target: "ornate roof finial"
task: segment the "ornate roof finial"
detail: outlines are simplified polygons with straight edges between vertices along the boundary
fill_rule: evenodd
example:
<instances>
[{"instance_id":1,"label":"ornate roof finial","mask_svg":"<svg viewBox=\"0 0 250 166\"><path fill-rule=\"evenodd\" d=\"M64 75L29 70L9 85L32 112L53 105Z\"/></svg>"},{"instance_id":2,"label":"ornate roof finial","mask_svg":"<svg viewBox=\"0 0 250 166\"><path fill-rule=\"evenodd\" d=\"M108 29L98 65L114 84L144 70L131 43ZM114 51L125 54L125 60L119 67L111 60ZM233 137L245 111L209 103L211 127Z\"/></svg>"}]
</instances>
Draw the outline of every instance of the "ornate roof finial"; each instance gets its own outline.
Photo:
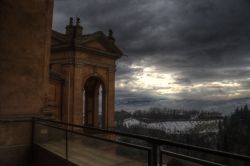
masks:
<instances>
[{"instance_id":1,"label":"ornate roof finial","mask_svg":"<svg viewBox=\"0 0 250 166\"><path fill-rule=\"evenodd\" d=\"M113 30L111 29L109 29L108 34L108 38L112 40L111 41L115 42L115 38L113 36Z\"/></svg>"},{"instance_id":2,"label":"ornate roof finial","mask_svg":"<svg viewBox=\"0 0 250 166\"><path fill-rule=\"evenodd\" d=\"M109 29L109 34L108 35L109 37L113 37L113 33L112 29Z\"/></svg>"},{"instance_id":3,"label":"ornate roof finial","mask_svg":"<svg viewBox=\"0 0 250 166\"><path fill-rule=\"evenodd\" d=\"M76 25L80 25L80 19L81 18L77 17Z\"/></svg>"},{"instance_id":4,"label":"ornate roof finial","mask_svg":"<svg viewBox=\"0 0 250 166\"><path fill-rule=\"evenodd\" d=\"M71 16L70 19L69 25L73 25L73 18Z\"/></svg>"},{"instance_id":5,"label":"ornate roof finial","mask_svg":"<svg viewBox=\"0 0 250 166\"><path fill-rule=\"evenodd\" d=\"M70 17L70 21L69 25L66 26L66 34L71 37L75 37L74 38L78 36L81 36L82 35L82 31L83 29L81 25L80 27L80 19L78 16L76 19L76 25L73 24L73 19L74 18Z\"/></svg>"},{"instance_id":6,"label":"ornate roof finial","mask_svg":"<svg viewBox=\"0 0 250 166\"><path fill-rule=\"evenodd\" d=\"M73 19L71 16L69 19L69 23L66 27L66 34L70 36L74 35L73 34L73 28L74 30L73 25Z\"/></svg>"}]
</instances>

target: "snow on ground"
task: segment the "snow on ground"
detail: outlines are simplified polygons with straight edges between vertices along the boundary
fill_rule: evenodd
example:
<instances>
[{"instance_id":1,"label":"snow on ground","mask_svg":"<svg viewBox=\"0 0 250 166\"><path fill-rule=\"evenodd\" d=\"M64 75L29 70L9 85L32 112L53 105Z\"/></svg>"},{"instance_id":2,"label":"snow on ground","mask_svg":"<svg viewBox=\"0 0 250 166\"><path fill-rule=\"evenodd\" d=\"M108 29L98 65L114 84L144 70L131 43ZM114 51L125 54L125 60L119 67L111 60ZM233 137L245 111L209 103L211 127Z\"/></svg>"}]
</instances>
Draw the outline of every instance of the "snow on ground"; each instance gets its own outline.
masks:
<instances>
[{"instance_id":1,"label":"snow on ground","mask_svg":"<svg viewBox=\"0 0 250 166\"><path fill-rule=\"evenodd\" d=\"M138 120L131 118L124 120L123 125L127 127L138 126L153 129L158 129L170 134L176 134L180 133L184 134L189 132L192 130L198 131L199 133L218 132L218 126L219 120L197 120L193 121L189 120L181 121L169 121L153 123L147 123L141 122Z\"/></svg>"}]
</instances>

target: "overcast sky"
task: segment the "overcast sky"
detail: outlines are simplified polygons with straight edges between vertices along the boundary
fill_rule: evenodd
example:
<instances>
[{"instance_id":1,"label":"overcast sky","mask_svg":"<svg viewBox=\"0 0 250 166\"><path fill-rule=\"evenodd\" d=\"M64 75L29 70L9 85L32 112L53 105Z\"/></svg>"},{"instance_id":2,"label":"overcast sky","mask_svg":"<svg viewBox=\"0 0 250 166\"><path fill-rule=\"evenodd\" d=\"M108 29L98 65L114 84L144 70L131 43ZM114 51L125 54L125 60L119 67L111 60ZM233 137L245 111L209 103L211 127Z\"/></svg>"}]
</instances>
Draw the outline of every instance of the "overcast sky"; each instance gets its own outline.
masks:
<instances>
[{"instance_id":1,"label":"overcast sky","mask_svg":"<svg viewBox=\"0 0 250 166\"><path fill-rule=\"evenodd\" d=\"M84 0L55 0L54 8L53 29L63 32L70 16L75 17L77 16L81 18L81 23L84 28L84 33L90 33L100 30L107 34L108 29L113 29L116 40L116 44L120 47L126 56L117 61L116 84L116 94L118 98L125 98L131 95L148 96L157 96L178 99L224 100L238 98L249 97L250 91L250 0Z\"/></svg>"}]
</instances>

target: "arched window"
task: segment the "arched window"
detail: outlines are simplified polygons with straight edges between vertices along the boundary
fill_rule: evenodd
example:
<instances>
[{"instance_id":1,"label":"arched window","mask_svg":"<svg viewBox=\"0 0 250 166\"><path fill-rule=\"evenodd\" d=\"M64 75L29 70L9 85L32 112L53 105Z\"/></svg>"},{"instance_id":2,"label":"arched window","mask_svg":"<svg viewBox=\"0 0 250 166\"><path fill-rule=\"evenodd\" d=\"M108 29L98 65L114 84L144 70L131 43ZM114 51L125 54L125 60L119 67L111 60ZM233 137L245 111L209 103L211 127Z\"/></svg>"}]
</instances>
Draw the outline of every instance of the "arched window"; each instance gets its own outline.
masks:
<instances>
[{"instance_id":1,"label":"arched window","mask_svg":"<svg viewBox=\"0 0 250 166\"><path fill-rule=\"evenodd\" d=\"M88 78L85 83L83 93L83 112L84 120L83 124L87 126L97 127L102 128L104 127L104 107L105 109L104 103L104 99L105 97L103 92L104 86L102 80L97 77L93 77L95 76Z\"/></svg>"},{"instance_id":2,"label":"arched window","mask_svg":"<svg viewBox=\"0 0 250 166\"><path fill-rule=\"evenodd\" d=\"M99 101L98 116L99 120L98 118L98 126L99 128L103 128L104 127L103 124L104 120L103 116L104 118L103 111L103 89L102 84L100 84L99 89L99 97L98 95Z\"/></svg>"}]
</instances>

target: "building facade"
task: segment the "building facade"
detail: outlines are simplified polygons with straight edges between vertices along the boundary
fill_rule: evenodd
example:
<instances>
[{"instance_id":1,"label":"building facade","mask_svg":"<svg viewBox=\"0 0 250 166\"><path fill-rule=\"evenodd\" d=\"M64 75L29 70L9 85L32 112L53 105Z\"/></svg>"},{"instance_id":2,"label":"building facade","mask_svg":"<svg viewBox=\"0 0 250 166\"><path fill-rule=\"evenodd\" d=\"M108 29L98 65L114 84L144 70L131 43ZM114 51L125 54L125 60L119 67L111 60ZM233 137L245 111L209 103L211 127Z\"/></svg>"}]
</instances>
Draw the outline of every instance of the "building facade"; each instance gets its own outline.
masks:
<instances>
[{"instance_id":1,"label":"building facade","mask_svg":"<svg viewBox=\"0 0 250 166\"><path fill-rule=\"evenodd\" d=\"M53 0L26 0L18 1L0 0L0 19L1 23L0 28L0 92L0 165L21 166L26 166L31 164L32 160L32 127L31 118L37 116L44 116L65 122L96 127L109 128L114 127L114 100L115 62L123 53L115 46L111 30L107 36L103 32L98 32L91 34L85 34L78 18L73 26L73 21L71 18L65 34L59 33L51 30L52 24L53 4Z\"/></svg>"},{"instance_id":2,"label":"building facade","mask_svg":"<svg viewBox=\"0 0 250 166\"><path fill-rule=\"evenodd\" d=\"M13 1L7 0L1 0L0 3L0 59L0 165L7 166L28 166L31 162L31 141L32 135L31 122L26 120L32 117L41 115L42 109L44 107L48 84L49 79L48 70L50 54L51 40L51 34L53 7L53 0L17 0Z\"/></svg>"},{"instance_id":3,"label":"building facade","mask_svg":"<svg viewBox=\"0 0 250 166\"><path fill-rule=\"evenodd\" d=\"M54 31L52 33L52 38L50 62L50 81L48 89L47 107L44 111L44 113L58 120L70 123L95 127L108 128L114 127L114 105L115 61L122 56L122 52L114 45L115 40L110 29L108 36L103 33L104 32L99 31L92 34L85 34L83 28L80 24L80 20L78 17L74 26L73 22L73 18L70 18L69 25L67 25L65 34Z\"/></svg>"}]
</instances>

